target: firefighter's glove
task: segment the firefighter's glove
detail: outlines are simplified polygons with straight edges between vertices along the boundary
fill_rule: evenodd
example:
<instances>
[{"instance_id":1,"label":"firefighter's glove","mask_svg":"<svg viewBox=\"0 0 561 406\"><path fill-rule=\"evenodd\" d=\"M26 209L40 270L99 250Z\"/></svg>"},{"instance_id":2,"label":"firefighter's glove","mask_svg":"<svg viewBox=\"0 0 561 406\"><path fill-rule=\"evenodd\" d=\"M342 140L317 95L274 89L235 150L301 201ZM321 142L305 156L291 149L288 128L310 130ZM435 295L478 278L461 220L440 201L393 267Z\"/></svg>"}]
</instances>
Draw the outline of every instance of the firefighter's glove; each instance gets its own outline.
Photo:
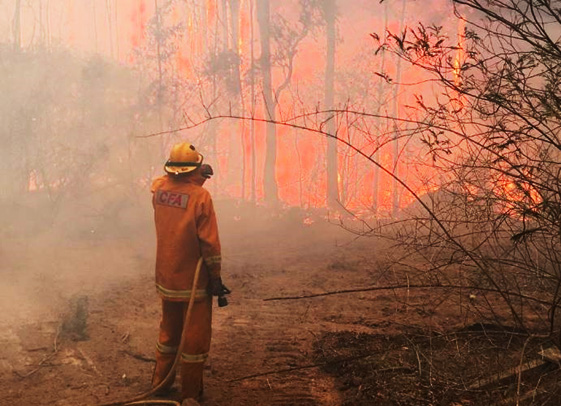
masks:
<instances>
[{"instance_id":1,"label":"firefighter's glove","mask_svg":"<svg viewBox=\"0 0 561 406\"><path fill-rule=\"evenodd\" d=\"M208 286L208 291L210 295L215 296L220 296L222 292L222 281L220 277L218 278L210 278Z\"/></svg>"},{"instance_id":2,"label":"firefighter's glove","mask_svg":"<svg viewBox=\"0 0 561 406\"><path fill-rule=\"evenodd\" d=\"M212 167L208 164L202 164L201 167L201 174L204 178L209 179L214 173Z\"/></svg>"}]
</instances>

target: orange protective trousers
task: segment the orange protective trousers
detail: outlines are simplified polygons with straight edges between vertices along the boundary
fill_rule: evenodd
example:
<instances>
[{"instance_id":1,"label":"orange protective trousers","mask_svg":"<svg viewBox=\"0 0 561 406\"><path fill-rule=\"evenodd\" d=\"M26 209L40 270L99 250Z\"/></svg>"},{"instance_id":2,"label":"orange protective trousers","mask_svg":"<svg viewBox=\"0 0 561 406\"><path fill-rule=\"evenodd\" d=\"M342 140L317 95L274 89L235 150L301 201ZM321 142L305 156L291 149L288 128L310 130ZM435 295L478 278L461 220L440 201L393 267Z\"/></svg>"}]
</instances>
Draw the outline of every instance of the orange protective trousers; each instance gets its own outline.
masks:
<instances>
[{"instance_id":1,"label":"orange protective trousers","mask_svg":"<svg viewBox=\"0 0 561 406\"><path fill-rule=\"evenodd\" d=\"M163 381L171 369L177 352L180 351L179 369L180 371L182 399L191 398L196 399L201 395L203 388L203 376L204 364L209 352L211 337L212 303L212 295L194 301L189 326L184 326L184 318L189 302L170 301L162 299L162 316L156 354L156 364L152 381L153 387ZM179 348L182 333L186 335L183 348ZM175 378L175 371L174 377L165 389L171 388Z\"/></svg>"}]
</instances>

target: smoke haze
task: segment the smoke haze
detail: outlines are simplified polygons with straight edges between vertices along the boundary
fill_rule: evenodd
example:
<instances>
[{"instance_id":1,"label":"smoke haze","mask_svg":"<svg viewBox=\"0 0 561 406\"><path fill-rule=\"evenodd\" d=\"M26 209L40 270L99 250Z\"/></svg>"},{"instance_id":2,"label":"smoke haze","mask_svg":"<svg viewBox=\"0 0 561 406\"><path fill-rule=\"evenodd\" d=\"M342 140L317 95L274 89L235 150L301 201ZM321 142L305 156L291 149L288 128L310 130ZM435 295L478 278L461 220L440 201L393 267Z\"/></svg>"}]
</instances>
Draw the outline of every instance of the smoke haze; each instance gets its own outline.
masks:
<instances>
[{"instance_id":1,"label":"smoke haze","mask_svg":"<svg viewBox=\"0 0 561 406\"><path fill-rule=\"evenodd\" d=\"M157 10L153 2L132 0L106 1L39 0L26 2L0 1L0 166L2 173L0 188L1 271L0 300L2 323L45 318L57 319L71 297L112 289L127 278L150 277L154 259L154 237L149 188L152 178L160 175L171 144L185 139L195 144L215 168L216 175L207 185L217 203L226 249L239 224L256 233L267 229L279 239L286 238L271 221L281 220L300 228L326 219L327 181L324 138L288 127L276 128L277 150L274 180L278 187L277 203L271 204L266 195L267 128L263 123L231 120L212 121L197 128L144 138L148 135L187 126L209 113L264 117L261 50L263 45L254 2L242 2L239 9L213 1L161 1ZM334 107L352 101L353 107L392 113L392 91L376 73L382 68L389 75L398 75L396 60L387 57L383 68L369 33L383 34L385 25L394 31L419 18L420 2L383 4L360 0L336 3ZM279 118L323 104L326 59L325 12L328 2L271 2L270 25L272 88ZM380 177L378 195L373 195L374 170L351 151L340 148L338 180L345 206L366 213L376 201L382 215L392 210L391 178ZM343 119L336 124L341 137L362 144ZM383 149L380 159L391 167L393 150ZM404 70L399 73L404 81L414 78L415 72ZM373 133L387 133L386 124L376 123ZM431 3L436 10L447 10L445 1ZM401 206L410 203L409 197L401 194ZM408 103L406 96L399 93L399 105ZM375 142L366 136L363 149Z\"/></svg>"}]
</instances>

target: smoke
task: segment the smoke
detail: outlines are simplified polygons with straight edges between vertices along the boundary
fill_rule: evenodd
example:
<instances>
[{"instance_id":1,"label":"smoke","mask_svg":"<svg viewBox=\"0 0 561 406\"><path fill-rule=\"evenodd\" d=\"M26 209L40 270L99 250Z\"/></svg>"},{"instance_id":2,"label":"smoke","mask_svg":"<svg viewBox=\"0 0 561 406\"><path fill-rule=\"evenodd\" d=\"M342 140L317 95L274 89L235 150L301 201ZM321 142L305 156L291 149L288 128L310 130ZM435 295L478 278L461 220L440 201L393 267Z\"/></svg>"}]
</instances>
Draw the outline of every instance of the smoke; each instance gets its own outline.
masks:
<instances>
[{"instance_id":1,"label":"smoke","mask_svg":"<svg viewBox=\"0 0 561 406\"><path fill-rule=\"evenodd\" d=\"M0 109L1 137L0 165L5 176L0 180L0 213L2 264L0 271L3 280L0 293L3 308L2 319L39 319L54 311L52 318L71 296L103 289L116 278L148 271L149 258L142 254L151 240L149 206L146 185L152 174L151 163L160 157L146 159L147 148L137 146L128 138L138 125L150 126L150 119L140 119L143 109L137 102L138 80L130 70L98 57L80 57L66 50L18 50L4 45L0 50L0 93ZM140 240L136 237L140 230L146 237ZM136 159L128 159L133 152Z\"/></svg>"},{"instance_id":2,"label":"smoke","mask_svg":"<svg viewBox=\"0 0 561 406\"><path fill-rule=\"evenodd\" d=\"M267 106L263 103L261 47L257 22L251 19L251 2L244 2L239 10L217 7L214 2L198 1L195 8L178 1L163 2L156 11L153 2L130 0L89 2L87 7L66 0L11 3L0 12L0 166L0 199L1 269L0 299L5 319L38 318L51 311L53 318L72 296L110 289L117 280L152 273L154 237L148 185L159 174L171 143L187 139L196 144L217 173L208 187L217 201L232 202L221 204L218 212L228 219L223 234L235 233L237 218L252 222L255 232L282 233L268 215L249 215L264 198L265 125L246 122L214 122L196 129L163 136L138 137L186 126L191 118L227 112L264 117ZM281 118L323 101L325 54L323 2L281 3L272 1L270 18L274 99ZM374 74L379 64L369 32L384 30L384 5L358 1L337 3L337 34L335 72L335 99L340 105L354 99L358 109L376 109L392 92L376 93L381 79ZM285 212L285 224L300 227L312 214L319 219L325 214L313 212L326 204L325 139L300 131L278 127L276 177L279 202L277 208L299 207ZM340 149L338 178L344 204L355 209L372 207L373 169L349 150ZM361 139L342 118L336 123L342 137L354 142ZM392 186L389 178L381 181L379 198L388 206ZM420 5L408 2L412 14L407 14L406 22L418 16ZM401 8L394 7L387 18L395 25ZM387 150L379 159L391 167L392 156ZM365 137L366 146L381 140ZM371 127L376 135L389 129Z\"/></svg>"}]
</instances>

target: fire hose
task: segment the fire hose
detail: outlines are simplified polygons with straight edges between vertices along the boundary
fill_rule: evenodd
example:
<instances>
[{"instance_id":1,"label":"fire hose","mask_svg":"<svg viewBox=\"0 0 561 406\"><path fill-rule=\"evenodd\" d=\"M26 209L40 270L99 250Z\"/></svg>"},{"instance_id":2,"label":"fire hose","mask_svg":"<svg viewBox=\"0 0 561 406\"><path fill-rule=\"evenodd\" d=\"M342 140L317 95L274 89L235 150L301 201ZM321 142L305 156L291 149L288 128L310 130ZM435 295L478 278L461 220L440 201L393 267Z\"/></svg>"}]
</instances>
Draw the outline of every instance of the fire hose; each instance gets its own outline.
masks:
<instances>
[{"instance_id":1,"label":"fire hose","mask_svg":"<svg viewBox=\"0 0 561 406\"><path fill-rule=\"evenodd\" d=\"M145 405L149 404L156 405L161 405L182 406L179 402L168 400L146 400L147 397L153 395L166 385L172 380L181 355L181 351L177 351L172 367L164 379L157 385L148 391L129 399L102 404L98 406L114 406ZM195 290L198 283L199 276L202 265L202 256L198 262L195 272L189 301L183 324L183 331L179 345L179 349L183 348L186 337L185 333L190 322L192 312L195 298Z\"/></svg>"}]
</instances>

